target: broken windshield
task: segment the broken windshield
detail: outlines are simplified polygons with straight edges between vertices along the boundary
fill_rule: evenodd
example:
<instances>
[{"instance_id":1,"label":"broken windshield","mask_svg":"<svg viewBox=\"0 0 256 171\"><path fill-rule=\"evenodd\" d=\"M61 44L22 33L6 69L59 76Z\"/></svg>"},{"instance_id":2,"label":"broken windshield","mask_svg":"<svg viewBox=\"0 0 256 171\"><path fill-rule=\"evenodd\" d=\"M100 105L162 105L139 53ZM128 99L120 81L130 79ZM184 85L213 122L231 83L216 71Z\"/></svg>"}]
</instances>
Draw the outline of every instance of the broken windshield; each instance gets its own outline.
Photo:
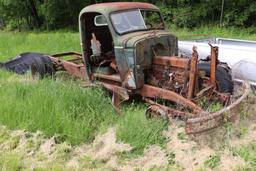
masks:
<instances>
[{"instance_id":1,"label":"broken windshield","mask_svg":"<svg viewBox=\"0 0 256 171\"><path fill-rule=\"evenodd\" d=\"M147 30L160 29L164 29L164 24L161 16L159 12L155 11L144 10L140 10L136 9L138 10L124 11L120 12L111 14L111 19L114 27L116 31L120 34L126 33L127 32L131 32L139 30Z\"/></svg>"}]
</instances>

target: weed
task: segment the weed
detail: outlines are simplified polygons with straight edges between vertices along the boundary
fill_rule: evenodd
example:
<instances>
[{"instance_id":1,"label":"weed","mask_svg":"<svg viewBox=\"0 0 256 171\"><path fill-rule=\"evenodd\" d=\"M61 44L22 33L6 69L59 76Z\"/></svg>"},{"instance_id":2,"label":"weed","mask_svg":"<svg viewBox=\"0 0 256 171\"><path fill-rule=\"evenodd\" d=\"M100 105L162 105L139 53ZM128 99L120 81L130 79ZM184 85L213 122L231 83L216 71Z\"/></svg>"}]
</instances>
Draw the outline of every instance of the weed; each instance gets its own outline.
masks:
<instances>
[{"instance_id":1,"label":"weed","mask_svg":"<svg viewBox=\"0 0 256 171\"><path fill-rule=\"evenodd\" d=\"M85 157L81 158L79 162L82 163L82 168L86 168L91 169L100 168L104 167L104 162L97 160L93 160L89 157L87 156L83 156Z\"/></svg>"},{"instance_id":2,"label":"weed","mask_svg":"<svg viewBox=\"0 0 256 171\"><path fill-rule=\"evenodd\" d=\"M67 160L71 158L71 150L72 150L71 146L70 146L66 143L61 143L63 144L59 144L58 147L55 152L57 155L56 154L57 158L60 158L64 160Z\"/></svg>"},{"instance_id":3,"label":"weed","mask_svg":"<svg viewBox=\"0 0 256 171\"><path fill-rule=\"evenodd\" d=\"M220 110L223 106L220 102L216 101L210 102L208 98L204 97L198 102L198 104L199 106L209 112L216 112Z\"/></svg>"},{"instance_id":4,"label":"weed","mask_svg":"<svg viewBox=\"0 0 256 171\"><path fill-rule=\"evenodd\" d=\"M245 134L246 136L248 132L248 128L246 127L241 127L239 130L239 131L237 135L238 138L244 138L245 136Z\"/></svg>"},{"instance_id":5,"label":"weed","mask_svg":"<svg viewBox=\"0 0 256 171\"><path fill-rule=\"evenodd\" d=\"M243 119L248 118L250 114L249 110L248 112L249 106L248 105L249 101L247 98L245 101L241 102L240 107L240 114L239 112L241 119Z\"/></svg>"},{"instance_id":6,"label":"weed","mask_svg":"<svg viewBox=\"0 0 256 171\"><path fill-rule=\"evenodd\" d=\"M178 136L178 139L183 141L186 140L186 136L184 132L179 132L177 136Z\"/></svg>"},{"instance_id":7,"label":"weed","mask_svg":"<svg viewBox=\"0 0 256 171\"><path fill-rule=\"evenodd\" d=\"M175 153L173 152L169 152L167 155L167 159L169 164L172 165L176 164L175 163Z\"/></svg>"},{"instance_id":8,"label":"weed","mask_svg":"<svg viewBox=\"0 0 256 171\"><path fill-rule=\"evenodd\" d=\"M252 170L256 170L256 144L247 144L249 145L244 145L238 148L233 148L232 150L234 154L234 155L238 155L239 156L247 162L249 163L252 168Z\"/></svg>"},{"instance_id":9,"label":"weed","mask_svg":"<svg viewBox=\"0 0 256 171\"><path fill-rule=\"evenodd\" d=\"M223 125L225 129L225 133L227 138L230 138L231 137L232 127L232 122L225 122Z\"/></svg>"},{"instance_id":10,"label":"weed","mask_svg":"<svg viewBox=\"0 0 256 171\"><path fill-rule=\"evenodd\" d=\"M213 102L215 103L212 103L209 109L210 112L216 112L220 110L223 106L222 104L218 102Z\"/></svg>"},{"instance_id":11,"label":"weed","mask_svg":"<svg viewBox=\"0 0 256 171\"><path fill-rule=\"evenodd\" d=\"M6 141L10 138L10 136L7 131L4 127L0 127L0 144L1 144Z\"/></svg>"},{"instance_id":12,"label":"weed","mask_svg":"<svg viewBox=\"0 0 256 171\"><path fill-rule=\"evenodd\" d=\"M244 167L239 167L234 169L234 171L249 171L254 170L249 166L242 166Z\"/></svg>"},{"instance_id":13,"label":"weed","mask_svg":"<svg viewBox=\"0 0 256 171\"><path fill-rule=\"evenodd\" d=\"M17 147L20 140L20 137L18 136L14 136L16 137L11 137L11 138L8 144L9 144L9 148L11 149L15 149Z\"/></svg>"},{"instance_id":14,"label":"weed","mask_svg":"<svg viewBox=\"0 0 256 171\"><path fill-rule=\"evenodd\" d=\"M50 163L44 166L35 168L32 170L39 171L50 171L48 170L55 171L68 171L72 169L68 169L66 168L62 165L58 163Z\"/></svg>"},{"instance_id":15,"label":"weed","mask_svg":"<svg viewBox=\"0 0 256 171\"><path fill-rule=\"evenodd\" d=\"M20 158L17 154L6 153L2 153L0 156L0 170L13 171L17 171L21 170L22 166Z\"/></svg>"},{"instance_id":16,"label":"weed","mask_svg":"<svg viewBox=\"0 0 256 171\"><path fill-rule=\"evenodd\" d=\"M161 119L147 119L145 116L145 111L144 106L138 105L132 105L132 107L125 107L125 110L124 114L117 124L117 138L118 140L130 143L133 147L133 152L138 154L142 154L144 148L152 144L157 144L164 145L165 141L164 136L163 138L162 131L167 128L167 124Z\"/></svg>"},{"instance_id":17,"label":"weed","mask_svg":"<svg viewBox=\"0 0 256 171\"><path fill-rule=\"evenodd\" d=\"M209 157L204 163L205 166L211 168L212 169L217 167L220 162L220 156L218 155L211 155L213 156L209 156Z\"/></svg>"}]
</instances>

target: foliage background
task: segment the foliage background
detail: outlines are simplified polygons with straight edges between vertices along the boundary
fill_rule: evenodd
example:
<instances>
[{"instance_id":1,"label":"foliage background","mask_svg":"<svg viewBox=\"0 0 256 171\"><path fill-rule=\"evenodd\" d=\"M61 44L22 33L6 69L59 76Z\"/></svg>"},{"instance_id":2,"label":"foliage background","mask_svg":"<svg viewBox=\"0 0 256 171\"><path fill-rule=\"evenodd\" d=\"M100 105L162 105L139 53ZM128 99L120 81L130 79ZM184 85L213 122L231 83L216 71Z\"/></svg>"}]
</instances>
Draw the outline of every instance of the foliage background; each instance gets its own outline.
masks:
<instances>
[{"instance_id":1,"label":"foliage background","mask_svg":"<svg viewBox=\"0 0 256 171\"><path fill-rule=\"evenodd\" d=\"M76 30L77 28L78 14L82 8L96 1L97 0L22 0L0 0L0 28L10 30L31 30L35 29L46 30L51 30L63 28ZM204 25L213 25L220 24L222 4L223 0L139 0L142 2L148 2L157 5L163 12L166 22L179 28L192 28ZM223 16L222 19L221 26L244 27L256 27L256 0L224 0ZM98 3L103 2L110 2L110 0L98 0Z\"/></svg>"}]
</instances>

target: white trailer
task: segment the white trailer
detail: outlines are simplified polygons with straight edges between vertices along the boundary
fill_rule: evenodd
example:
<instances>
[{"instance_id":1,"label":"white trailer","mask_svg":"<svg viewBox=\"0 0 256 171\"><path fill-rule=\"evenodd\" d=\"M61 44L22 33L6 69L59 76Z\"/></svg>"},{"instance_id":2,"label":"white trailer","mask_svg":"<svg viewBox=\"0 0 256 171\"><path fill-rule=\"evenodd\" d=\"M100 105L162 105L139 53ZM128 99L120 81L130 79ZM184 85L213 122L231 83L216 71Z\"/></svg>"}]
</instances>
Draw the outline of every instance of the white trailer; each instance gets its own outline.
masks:
<instances>
[{"instance_id":1,"label":"white trailer","mask_svg":"<svg viewBox=\"0 0 256 171\"><path fill-rule=\"evenodd\" d=\"M203 59L207 58L210 54L210 47L208 43L210 43L214 46L219 46L219 60L228 64L229 68L231 66L233 79L237 81L245 80L249 81L252 85L256 85L256 41L240 40L235 39L219 38L213 38L211 39L203 39L191 41L179 41L178 44L180 54L184 54L190 56L192 52L192 47L196 45L199 55L199 59Z\"/></svg>"}]
</instances>

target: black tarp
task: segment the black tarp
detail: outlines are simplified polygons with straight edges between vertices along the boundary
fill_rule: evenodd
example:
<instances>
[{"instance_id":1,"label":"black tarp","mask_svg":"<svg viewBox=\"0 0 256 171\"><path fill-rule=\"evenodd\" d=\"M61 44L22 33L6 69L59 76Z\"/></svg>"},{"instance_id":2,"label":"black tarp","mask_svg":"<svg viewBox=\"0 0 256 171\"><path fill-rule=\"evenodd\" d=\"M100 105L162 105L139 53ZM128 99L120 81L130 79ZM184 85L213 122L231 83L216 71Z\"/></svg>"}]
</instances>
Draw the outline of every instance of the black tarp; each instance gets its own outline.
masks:
<instances>
[{"instance_id":1,"label":"black tarp","mask_svg":"<svg viewBox=\"0 0 256 171\"><path fill-rule=\"evenodd\" d=\"M24 74L28 71L31 70L32 67L35 67L42 77L43 76L47 74L52 75L54 72L53 65L51 60L49 56L44 54L32 52L26 52L28 53L23 53L18 55L13 59L3 63L0 63L0 68L3 69L14 72L18 74Z\"/></svg>"}]
</instances>

